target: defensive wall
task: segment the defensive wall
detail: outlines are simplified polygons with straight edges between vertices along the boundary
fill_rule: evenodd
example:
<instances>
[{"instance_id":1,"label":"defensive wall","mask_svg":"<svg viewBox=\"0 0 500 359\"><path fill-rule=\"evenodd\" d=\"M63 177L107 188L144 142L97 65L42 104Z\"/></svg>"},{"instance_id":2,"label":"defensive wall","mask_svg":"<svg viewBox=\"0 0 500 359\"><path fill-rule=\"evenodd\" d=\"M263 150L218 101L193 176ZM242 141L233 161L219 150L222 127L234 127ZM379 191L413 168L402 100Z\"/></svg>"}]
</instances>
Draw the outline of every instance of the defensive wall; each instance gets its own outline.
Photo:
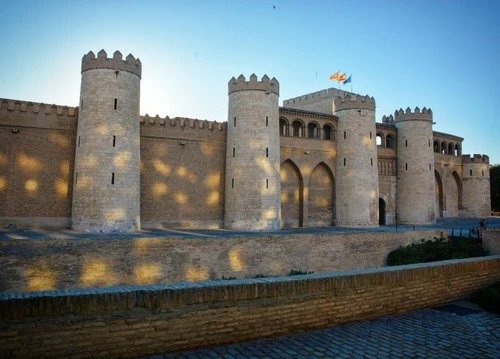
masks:
<instances>
[{"instance_id":1,"label":"defensive wall","mask_svg":"<svg viewBox=\"0 0 500 359\"><path fill-rule=\"evenodd\" d=\"M395 267L284 277L149 286L39 292L33 293L0 293L0 356L15 358L62 357L139 357L172 351L288 334L430 307L465 298L478 289L500 280L500 256L483 257Z\"/></svg>"},{"instance_id":2,"label":"defensive wall","mask_svg":"<svg viewBox=\"0 0 500 359\"><path fill-rule=\"evenodd\" d=\"M35 291L125 285L140 285L166 283L192 282L225 278L247 278L261 275L272 276L287 275L292 270L320 273L332 271L381 267L385 265L387 254L400 246L426 239L440 238L444 231L438 229L422 231L291 234L284 231L277 235L182 238L150 238L120 239L111 237L103 239L52 239L48 240L26 239L0 240L0 257L5 265L0 273L0 292L30 292Z\"/></svg>"}]
</instances>

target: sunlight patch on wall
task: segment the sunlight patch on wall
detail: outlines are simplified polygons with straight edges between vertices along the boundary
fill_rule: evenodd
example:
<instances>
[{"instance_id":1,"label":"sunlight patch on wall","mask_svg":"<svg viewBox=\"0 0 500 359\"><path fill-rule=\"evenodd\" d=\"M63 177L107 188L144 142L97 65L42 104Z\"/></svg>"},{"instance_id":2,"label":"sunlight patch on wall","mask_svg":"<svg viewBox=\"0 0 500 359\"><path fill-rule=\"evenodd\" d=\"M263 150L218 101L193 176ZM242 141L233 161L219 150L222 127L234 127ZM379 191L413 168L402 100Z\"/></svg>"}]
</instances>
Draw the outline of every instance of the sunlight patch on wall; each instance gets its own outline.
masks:
<instances>
[{"instance_id":1,"label":"sunlight patch on wall","mask_svg":"<svg viewBox=\"0 0 500 359\"><path fill-rule=\"evenodd\" d=\"M197 178L193 173L189 171L186 167L182 166L180 167L179 167L175 170L175 174L180 177L185 178L192 183L196 182Z\"/></svg>"},{"instance_id":2,"label":"sunlight patch on wall","mask_svg":"<svg viewBox=\"0 0 500 359\"><path fill-rule=\"evenodd\" d=\"M67 147L71 144L70 143L69 139L65 136L58 133L52 133L49 140L60 147Z\"/></svg>"},{"instance_id":3,"label":"sunlight patch on wall","mask_svg":"<svg viewBox=\"0 0 500 359\"><path fill-rule=\"evenodd\" d=\"M107 264L104 260L94 259L85 259L82 267L81 276L80 280L83 287L102 286L108 286L116 284L116 277L113 272L109 269Z\"/></svg>"},{"instance_id":4,"label":"sunlight patch on wall","mask_svg":"<svg viewBox=\"0 0 500 359\"><path fill-rule=\"evenodd\" d=\"M126 217L126 213L125 209L121 208L117 208L110 211L106 214L106 219L109 221L115 221L124 219Z\"/></svg>"},{"instance_id":5,"label":"sunlight patch on wall","mask_svg":"<svg viewBox=\"0 0 500 359\"><path fill-rule=\"evenodd\" d=\"M157 198L159 198L163 196L168 192L168 188L167 184L160 182L158 182L154 184L152 188L154 197Z\"/></svg>"},{"instance_id":6,"label":"sunlight patch on wall","mask_svg":"<svg viewBox=\"0 0 500 359\"><path fill-rule=\"evenodd\" d=\"M246 269L245 268L245 267L243 259L242 261L240 250L241 252L241 248L232 248L228 254L228 256L229 262L232 270L240 272Z\"/></svg>"},{"instance_id":7,"label":"sunlight patch on wall","mask_svg":"<svg viewBox=\"0 0 500 359\"><path fill-rule=\"evenodd\" d=\"M80 159L81 167L84 168L89 168L96 167L98 164L98 160L96 156L86 156Z\"/></svg>"},{"instance_id":8,"label":"sunlight patch on wall","mask_svg":"<svg viewBox=\"0 0 500 359\"><path fill-rule=\"evenodd\" d=\"M27 192L31 194L32 194L36 193L38 189L38 185L37 181L33 179L28 179L30 180L26 180L25 183L24 187Z\"/></svg>"},{"instance_id":9,"label":"sunlight patch on wall","mask_svg":"<svg viewBox=\"0 0 500 359\"><path fill-rule=\"evenodd\" d=\"M205 186L212 189L219 188L220 184L220 173L218 172L213 172L209 174L208 174L205 179L204 182Z\"/></svg>"},{"instance_id":10,"label":"sunlight patch on wall","mask_svg":"<svg viewBox=\"0 0 500 359\"><path fill-rule=\"evenodd\" d=\"M16 162L19 167L25 172L31 173L40 171L43 167L41 162L35 158L34 157L30 157L23 153L21 153L17 155Z\"/></svg>"},{"instance_id":11,"label":"sunlight patch on wall","mask_svg":"<svg viewBox=\"0 0 500 359\"><path fill-rule=\"evenodd\" d=\"M218 191L212 191L207 197L205 201L207 205L214 206L218 205L219 203L220 195Z\"/></svg>"},{"instance_id":12,"label":"sunlight patch on wall","mask_svg":"<svg viewBox=\"0 0 500 359\"><path fill-rule=\"evenodd\" d=\"M273 209L268 209L264 211L263 216L264 219L273 219L277 217L277 211Z\"/></svg>"},{"instance_id":13,"label":"sunlight patch on wall","mask_svg":"<svg viewBox=\"0 0 500 359\"><path fill-rule=\"evenodd\" d=\"M0 165L4 165L7 164L7 156L5 154L1 153L0 154Z\"/></svg>"},{"instance_id":14,"label":"sunlight patch on wall","mask_svg":"<svg viewBox=\"0 0 500 359\"><path fill-rule=\"evenodd\" d=\"M131 154L127 151L123 151L121 152L115 156L114 161L115 166L120 167L122 168L126 166L129 161L130 155Z\"/></svg>"},{"instance_id":15,"label":"sunlight patch on wall","mask_svg":"<svg viewBox=\"0 0 500 359\"><path fill-rule=\"evenodd\" d=\"M63 161L61 161L59 168L60 168L60 172L64 175L69 175L70 167L69 161L65 160Z\"/></svg>"},{"instance_id":16,"label":"sunlight patch on wall","mask_svg":"<svg viewBox=\"0 0 500 359\"><path fill-rule=\"evenodd\" d=\"M144 264L136 265L134 271L135 279L135 283L138 284L144 285L157 283L161 277L161 269L159 264L155 263L151 263L149 264Z\"/></svg>"},{"instance_id":17,"label":"sunlight patch on wall","mask_svg":"<svg viewBox=\"0 0 500 359\"><path fill-rule=\"evenodd\" d=\"M53 269L44 261L42 261L36 264L30 265L25 269L24 274L27 280L27 291L33 291L52 290L56 289L56 276Z\"/></svg>"},{"instance_id":18,"label":"sunlight patch on wall","mask_svg":"<svg viewBox=\"0 0 500 359\"><path fill-rule=\"evenodd\" d=\"M95 129L95 133L99 135L106 135L108 132L108 126L106 125L100 124L102 125L98 125Z\"/></svg>"},{"instance_id":19,"label":"sunlight patch on wall","mask_svg":"<svg viewBox=\"0 0 500 359\"><path fill-rule=\"evenodd\" d=\"M65 180L61 179L57 179L54 183L54 186L58 197L61 198L67 198L68 190L68 182Z\"/></svg>"},{"instance_id":20,"label":"sunlight patch on wall","mask_svg":"<svg viewBox=\"0 0 500 359\"><path fill-rule=\"evenodd\" d=\"M3 189L7 188L7 181L5 177L4 176L0 176L0 191L5 190Z\"/></svg>"},{"instance_id":21,"label":"sunlight patch on wall","mask_svg":"<svg viewBox=\"0 0 500 359\"><path fill-rule=\"evenodd\" d=\"M203 143L200 145L200 149L203 154L209 156L213 155L214 151L214 147L213 144L209 143Z\"/></svg>"},{"instance_id":22,"label":"sunlight patch on wall","mask_svg":"<svg viewBox=\"0 0 500 359\"><path fill-rule=\"evenodd\" d=\"M209 270L206 268L192 266L188 266L185 272L185 276L186 280L193 282L195 281L199 281L208 280L209 278Z\"/></svg>"},{"instance_id":23,"label":"sunlight patch on wall","mask_svg":"<svg viewBox=\"0 0 500 359\"><path fill-rule=\"evenodd\" d=\"M175 201L180 204L185 204L187 201L187 197L184 193L180 192L177 192L174 197Z\"/></svg>"},{"instance_id":24,"label":"sunlight patch on wall","mask_svg":"<svg viewBox=\"0 0 500 359\"><path fill-rule=\"evenodd\" d=\"M155 170L164 176L168 176L170 174L171 170L169 166L165 163L159 159L156 158L152 160L152 163Z\"/></svg>"}]
</instances>

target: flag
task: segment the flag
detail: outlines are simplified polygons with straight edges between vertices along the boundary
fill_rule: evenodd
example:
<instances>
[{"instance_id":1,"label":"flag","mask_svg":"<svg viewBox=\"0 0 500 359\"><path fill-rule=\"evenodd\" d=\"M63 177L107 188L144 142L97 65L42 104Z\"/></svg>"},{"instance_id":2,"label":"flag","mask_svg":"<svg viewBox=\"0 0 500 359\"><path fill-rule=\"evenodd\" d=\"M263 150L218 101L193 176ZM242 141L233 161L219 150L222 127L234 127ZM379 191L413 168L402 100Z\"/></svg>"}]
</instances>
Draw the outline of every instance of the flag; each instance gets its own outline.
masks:
<instances>
[{"instance_id":1,"label":"flag","mask_svg":"<svg viewBox=\"0 0 500 359\"><path fill-rule=\"evenodd\" d=\"M351 75L344 81L343 82L344 85L348 83L351 83L351 79L352 75Z\"/></svg>"},{"instance_id":2,"label":"flag","mask_svg":"<svg viewBox=\"0 0 500 359\"><path fill-rule=\"evenodd\" d=\"M336 73L330 76L330 80L337 80L339 76L339 72L336 72Z\"/></svg>"},{"instance_id":3,"label":"flag","mask_svg":"<svg viewBox=\"0 0 500 359\"><path fill-rule=\"evenodd\" d=\"M345 73L343 74L342 75L338 77L337 81L340 82L344 81L345 79L346 81L346 75Z\"/></svg>"}]
</instances>

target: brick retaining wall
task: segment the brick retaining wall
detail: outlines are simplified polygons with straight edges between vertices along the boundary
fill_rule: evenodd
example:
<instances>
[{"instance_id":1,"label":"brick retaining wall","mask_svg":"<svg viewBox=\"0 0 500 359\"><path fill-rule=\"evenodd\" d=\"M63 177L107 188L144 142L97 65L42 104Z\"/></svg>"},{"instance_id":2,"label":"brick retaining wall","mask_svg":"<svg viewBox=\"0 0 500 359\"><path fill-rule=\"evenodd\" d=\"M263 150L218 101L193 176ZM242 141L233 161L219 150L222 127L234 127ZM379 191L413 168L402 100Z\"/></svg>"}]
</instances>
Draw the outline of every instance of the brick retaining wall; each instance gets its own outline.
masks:
<instances>
[{"instance_id":1,"label":"brick retaining wall","mask_svg":"<svg viewBox=\"0 0 500 359\"><path fill-rule=\"evenodd\" d=\"M500 279L500 255L481 258L447 261L424 264L287 277L129 287L51 291L30 293L0 294L0 357L136 357L177 350L286 334L434 306L466 297L476 290Z\"/></svg>"}]
</instances>

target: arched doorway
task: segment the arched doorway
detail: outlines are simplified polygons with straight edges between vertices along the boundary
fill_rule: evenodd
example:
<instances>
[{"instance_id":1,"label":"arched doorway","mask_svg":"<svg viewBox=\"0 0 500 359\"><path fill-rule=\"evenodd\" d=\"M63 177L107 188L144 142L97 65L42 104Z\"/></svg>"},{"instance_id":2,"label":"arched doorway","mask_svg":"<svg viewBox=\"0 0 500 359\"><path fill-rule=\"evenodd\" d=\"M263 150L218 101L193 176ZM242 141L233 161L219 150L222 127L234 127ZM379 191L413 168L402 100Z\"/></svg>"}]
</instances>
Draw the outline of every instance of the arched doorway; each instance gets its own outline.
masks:
<instances>
[{"instance_id":1,"label":"arched doorway","mask_svg":"<svg viewBox=\"0 0 500 359\"><path fill-rule=\"evenodd\" d=\"M441 177L437 171L435 171L435 182L436 200L437 218L442 218L443 216L444 205L443 198L443 189Z\"/></svg>"},{"instance_id":2,"label":"arched doorway","mask_svg":"<svg viewBox=\"0 0 500 359\"><path fill-rule=\"evenodd\" d=\"M384 199L380 198L379 199L379 225L386 225L386 203Z\"/></svg>"},{"instance_id":3,"label":"arched doorway","mask_svg":"<svg viewBox=\"0 0 500 359\"><path fill-rule=\"evenodd\" d=\"M316 166L311 174L309 183L308 202L308 226L329 226L333 225L335 210L335 205L334 178L332 173L328 166L322 162Z\"/></svg>"},{"instance_id":4,"label":"arched doorway","mask_svg":"<svg viewBox=\"0 0 500 359\"><path fill-rule=\"evenodd\" d=\"M287 160L281 164L280 174L281 180L281 222L283 228L298 227L303 227L303 180L299 170L293 161Z\"/></svg>"}]
</instances>

